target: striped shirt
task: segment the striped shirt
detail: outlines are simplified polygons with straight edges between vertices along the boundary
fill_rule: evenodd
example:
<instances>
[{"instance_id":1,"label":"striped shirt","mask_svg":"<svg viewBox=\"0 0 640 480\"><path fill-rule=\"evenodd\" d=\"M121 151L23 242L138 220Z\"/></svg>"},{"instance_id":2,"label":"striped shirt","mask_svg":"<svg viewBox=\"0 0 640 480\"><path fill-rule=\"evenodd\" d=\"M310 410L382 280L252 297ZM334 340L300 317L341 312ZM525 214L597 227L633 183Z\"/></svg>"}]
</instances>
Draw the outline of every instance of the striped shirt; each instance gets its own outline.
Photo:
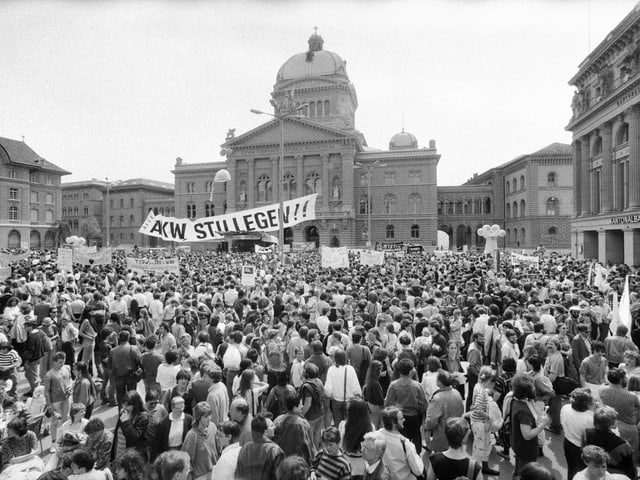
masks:
<instances>
[{"instance_id":1,"label":"striped shirt","mask_svg":"<svg viewBox=\"0 0 640 480\"><path fill-rule=\"evenodd\" d=\"M484 421L488 418L484 414L488 414L488 396L487 389L481 386L481 384L476 384L474 387L473 393L471 411L472 409L471 418L472 421Z\"/></svg>"},{"instance_id":2,"label":"striped shirt","mask_svg":"<svg viewBox=\"0 0 640 480\"><path fill-rule=\"evenodd\" d=\"M15 364L20 365L21 363L21 359L18 353L13 349L8 352L4 353L0 351L0 369L6 369L11 367Z\"/></svg>"},{"instance_id":3,"label":"striped shirt","mask_svg":"<svg viewBox=\"0 0 640 480\"><path fill-rule=\"evenodd\" d=\"M351 469L350 464L345 455L341 451L337 456L329 455L324 449L318 452L312 462L312 468L316 471L318 478L322 478L324 480L348 480L351 476Z\"/></svg>"}]
</instances>

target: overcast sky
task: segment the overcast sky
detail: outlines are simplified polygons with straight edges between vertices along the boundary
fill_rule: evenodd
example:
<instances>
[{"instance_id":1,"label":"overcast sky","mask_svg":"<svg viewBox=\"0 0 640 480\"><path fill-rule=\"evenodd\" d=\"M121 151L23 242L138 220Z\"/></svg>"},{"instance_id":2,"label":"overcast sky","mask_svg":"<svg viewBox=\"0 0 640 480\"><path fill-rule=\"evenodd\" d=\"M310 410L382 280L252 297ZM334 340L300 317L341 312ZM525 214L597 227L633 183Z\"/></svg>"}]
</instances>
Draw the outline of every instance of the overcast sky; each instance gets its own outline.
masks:
<instances>
[{"instance_id":1,"label":"overcast sky","mask_svg":"<svg viewBox=\"0 0 640 480\"><path fill-rule=\"evenodd\" d=\"M347 60L347 72L356 89L359 102L355 123L371 147L387 149L389 139L403 127L417 136L420 146L435 138L441 158L438 170L438 185L458 185L476 172L480 172L555 142L570 143L571 135L563 129L569 120L572 89L567 83L588 53L634 8L637 0L464 1L246 1L133 1L0 2L0 136L24 140L43 157L74 173L64 181L109 177L115 179L142 177L173 182L171 171L178 155L188 163L220 161L219 149L229 127L241 134L268 119L249 113L250 108L270 110L269 100L279 67L292 55L307 51L307 40L316 25L326 48Z\"/></svg>"}]
</instances>

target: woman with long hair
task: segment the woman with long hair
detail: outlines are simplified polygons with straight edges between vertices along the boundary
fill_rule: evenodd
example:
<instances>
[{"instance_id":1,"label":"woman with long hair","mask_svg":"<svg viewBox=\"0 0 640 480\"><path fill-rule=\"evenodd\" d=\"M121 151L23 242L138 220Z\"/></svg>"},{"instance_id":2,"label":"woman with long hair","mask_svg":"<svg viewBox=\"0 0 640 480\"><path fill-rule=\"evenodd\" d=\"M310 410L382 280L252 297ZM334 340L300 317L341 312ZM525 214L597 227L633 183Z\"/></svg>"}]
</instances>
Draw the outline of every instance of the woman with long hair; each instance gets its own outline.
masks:
<instances>
[{"instance_id":1,"label":"woman with long hair","mask_svg":"<svg viewBox=\"0 0 640 480\"><path fill-rule=\"evenodd\" d=\"M591 393L588 388L577 388L571 394L571 403L562 407L560 415L564 436L563 444L567 467L567 476L568 480L572 480L574 475L579 471L586 468L581 458L581 450L583 438L587 429L592 429L594 425L593 418L593 412L591 409L593 402Z\"/></svg>"},{"instance_id":2,"label":"woman with long hair","mask_svg":"<svg viewBox=\"0 0 640 480\"><path fill-rule=\"evenodd\" d=\"M360 480L364 477L365 465L363 457L362 459L361 443L364 439L365 434L374 430L372 425L367 402L358 399L354 399L348 404L346 419L340 422L339 428L341 442L340 447L345 454L351 466L351 476L352 480Z\"/></svg>"},{"instance_id":3,"label":"woman with long hair","mask_svg":"<svg viewBox=\"0 0 640 480\"><path fill-rule=\"evenodd\" d=\"M73 370L76 376L73 388L72 398L74 403L79 403L84 405L86 409L85 416L87 420L91 418L93 408L97 393L95 385L88 368L88 366L85 362L79 361L74 365Z\"/></svg>"},{"instance_id":4,"label":"woman with long hair","mask_svg":"<svg viewBox=\"0 0 640 480\"><path fill-rule=\"evenodd\" d=\"M465 399L464 374L464 370L461 363L460 356L460 346L456 340L449 340L446 346L446 354L441 359L442 368L450 373L454 381L454 388L460 393L462 398Z\"/></svg>"},{"instance_id":5,"label":"woman with long hair","mask_svg":"<svg viewBox=\"0 0 640 480\"><path fill-rule=\"evenodd\" d=\"M366 376L365 384L363 388L363 398L368 404L370 412L371 422L376 430L381 426L381 413L384 406L384 393L379 380L383 365L379 360L373 360L369 366Z\"/></svg>"},{"instance_id":6,"label":"woman with long hair","mask_svg":"<svg viewBox=\"0 0 640 480\"><path fill-rule=\"evenodd\" d=\"M256 377L253 369L247 369L241 374L239 386L239 396L245 399L249 406L250 413L254 416L258 413L260 413L260 396L265 392L266 392L269 386L267 383L258 381Z\"/></svg>"},{"instance_id":7,"label":"woman with long hair","mask_svg":"<svg viewBox=\"0 0 640 480\"><path fill-rule=\"evenodd\" d=\"M130 391L126 393L122 408L114 432L114 441L112 453L112 460L117 460L128 448L134 448L138 450L143 457L146 456L145 434L149 423L149 417L142 399L140 395L135 391Z\"/></svg>"},{"instance_id":8,"label":"woman with long hair","mask_svg":"<svg viewBox=\"0 0 640 480\"><path fill-rule=\"evenodd\" d=\"M473 441L472 456L473 458L482 462L482 473L489 475L499 475L499 471L490 468L488 463L492 447L492 440L490 419L488 411L489 402L489 398L492 397L495 384L495 372L488 366L483 366L480 370L478 377L478 382L474 387L472 394L472 402L470 411L471 427L474 437Z\"/></svg>"}]
</instances>

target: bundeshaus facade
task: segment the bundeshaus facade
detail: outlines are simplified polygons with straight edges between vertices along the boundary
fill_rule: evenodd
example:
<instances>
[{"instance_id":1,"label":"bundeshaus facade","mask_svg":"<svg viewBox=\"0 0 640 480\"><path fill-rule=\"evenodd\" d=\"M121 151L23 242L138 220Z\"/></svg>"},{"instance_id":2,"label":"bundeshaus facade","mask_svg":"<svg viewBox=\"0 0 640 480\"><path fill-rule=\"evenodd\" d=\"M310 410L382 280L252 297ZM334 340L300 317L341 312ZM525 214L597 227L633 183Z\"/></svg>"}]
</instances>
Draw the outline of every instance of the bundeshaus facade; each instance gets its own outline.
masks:
<instances>
[{"instance_id":1,"label":"bundeshaus facade","mask_svg":"<svg viewBox=\"0 0 640 480\"><path fill-rule=\"evenodd\" d=\"M426 147L421 147L413 135L403 131L392 137L387 150L370 148L361 132L356 129L355 116L358 105L356 91L346 71L346 62L337 54L323 49L323 38L316 34L309 38L307 51L290 57L279 69L271 96L274 114L282 113L283 107L302 106L295 113L284 118L282 128L276 118L238 136L231 129L222 147L226 158L223 162L190 164L178 159L173 170L175 178L176 216L194 218L238 211L279 202L281 187L284 200L317 192L316 219L285 230L285 243L304 242L333 246L365 246L368 242L400 242L420 244L428 248L435 248L437 237L437 165L440 157L432 139ZM231 180L225 184L213 184L214 175L222 167L229 171ZM284 161L282 179L279 168L281 133L284 140ZM372 232L368 232L369 214Z\"/></svg>"},{"instance_id":2,"label":"bundeshaus facade","mask_svg":"<svg viewBox=\"0 0 640 480\"><path fill-rule=\"evenodd\" d=\"M594 258L604 263L640 265L640 7L636 6L590 54L580 65L578 71L569 82L575 89L572 103L573 115L567 128L573 135L575 219L572 223L572 243L577 255L584 258Z\"/></svg>"}]
</instances>

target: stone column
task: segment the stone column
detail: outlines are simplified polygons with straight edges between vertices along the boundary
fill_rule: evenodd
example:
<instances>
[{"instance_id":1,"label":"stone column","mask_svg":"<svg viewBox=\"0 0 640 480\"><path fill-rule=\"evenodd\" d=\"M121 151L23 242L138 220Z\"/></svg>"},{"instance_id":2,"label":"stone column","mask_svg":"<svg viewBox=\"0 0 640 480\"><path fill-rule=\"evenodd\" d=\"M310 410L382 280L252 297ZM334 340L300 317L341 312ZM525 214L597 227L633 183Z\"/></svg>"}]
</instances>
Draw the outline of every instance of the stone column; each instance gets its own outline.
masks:
<instances>
[{"instance_id":1,"label":"stone column","mask_svg":"<svg viewBox=\"0 0 640 480\"><path fill-rule=\"evenodd\" d=\"M325 212L329 210L329 196L331 192L331 187L329 179L329 155L325 153L321 154L322 166L322 208Z\"/></svg>"},{"instance_id":2,"label":"stone column","mask_svg":"<svg viewBox=\"0 0 640 480\"><path fill-rule=\"evenodd\" d=\"M581 140L581 203L582 205L581 210L583 217L592 214L591 203L591 181L589 160L590 158L590 139L589 135L585 135Z\"/></svg>"},{"instance_id":3,"label":"stone column","mask_svg":"<svg viewBox=\"0 0 640 480\"><path fill-rule=\"evenodd\" d=\"M236 194L238 181L237 174L236 162L236 158L231 157L227 157L227 168L229 172L231 179L227 184L226 195L227 209L227 213L234 212L236 211Z\"/></svg>"},{"instance_id":4,"label":"stone column","mask_svg":"<svg viewBox=\"0 0 640 480\"><path fill-rule=\"evenodd\" d=\"M574 206L574 212L575 216L581 216L581 195L582 192L580 187L582 166L581 155L581 144L579 140L575 140L572 144L573 154L573 174Z\"/></svg>"},{"instance_id":5,"label":"stone column","mask_svg":"<svg viewBox=\"0 0 640 480\"><path fill-rule=\"evenodd\" d=\"M352 212L354 208L357 208L356 201L354 194L354 153L341 153L341 199L343 203L343 210L348 210Z\"/></svg>"},{"instance_id":6,"label":"stone column","mask_svg":"<svg viewBox=\"0 0 640 480\"><path fill-rule=\"evenodd\" d=\"M281 179L279 173L279 163L280 159L279 156L272 156L270 158L272 166L272 176L271 174L272 181L272 188L273 194L272 203L276 203L279 202L280 198L279 190L280 184Z\"/></svg>"},{"instance_id":7,"label":"stone column","mask_svg":"<svg viewBox=\"0 0 640 480\"><path fill-rule=\"evenodd\" d=\"M629 120L629 176L628 180L629 208L640 208L640 120L640 111L638 105L634 105L631 109Z\"/></svg>"},{"instance_id":8,"label":"stone column","mask_svg":"<svg viewBox=\"0 0 640 480\"><path fill-rule=\"evenodd\" d=\"M247 158L248 170L247 193L247 200L248 208L254 208L255 206L256 189L255 168L255 158Z\"/></svg>"},{"instance_id":9,"label":"stone column","mask_svg":"<svg viewBox=\"0 0 640 480\"><path fill-rule=\"evenodd\" d=\"M606 265L606 261L607 261L606 257L607 245L606 231L598 231L598 261L604 265Z\"/></svg>"},{"instance_id":10,"label":"stone column","mask_svg":"<svg viewBox=\"0 0 640 480\"><path fill-rule=\"evenodd\" d=\"M296 197L303 196L305 191L304 188L303 165L303 155L298 154L295 155L296 171Z\"/></svg>"},{"instance_id":11,"label":"stone column","mask_svg":"<svg viewBox=\"0 0 640 480\"><path fill-rule=\"evenodd\" d=\"M624 263L627 265L634 265L635 261L635 253L634 251L635 247L634 242L634 230L624 230L623 234L624 238Z\"/></svg>"},{"instance_id":12,"label":"stone column","mask_svg":"<svg viewBox=\"0 0 640 480\"><path fill-rule=\"evenodd\" d=\"M601 127L602 143L602 173L600 185L600 193L602 209L602 213L608 213L613 211L613 172L612 137L612 127L611 122L607 122ZM597 184L595 188L599 188Z\"/></svg>"}]
</instances>

